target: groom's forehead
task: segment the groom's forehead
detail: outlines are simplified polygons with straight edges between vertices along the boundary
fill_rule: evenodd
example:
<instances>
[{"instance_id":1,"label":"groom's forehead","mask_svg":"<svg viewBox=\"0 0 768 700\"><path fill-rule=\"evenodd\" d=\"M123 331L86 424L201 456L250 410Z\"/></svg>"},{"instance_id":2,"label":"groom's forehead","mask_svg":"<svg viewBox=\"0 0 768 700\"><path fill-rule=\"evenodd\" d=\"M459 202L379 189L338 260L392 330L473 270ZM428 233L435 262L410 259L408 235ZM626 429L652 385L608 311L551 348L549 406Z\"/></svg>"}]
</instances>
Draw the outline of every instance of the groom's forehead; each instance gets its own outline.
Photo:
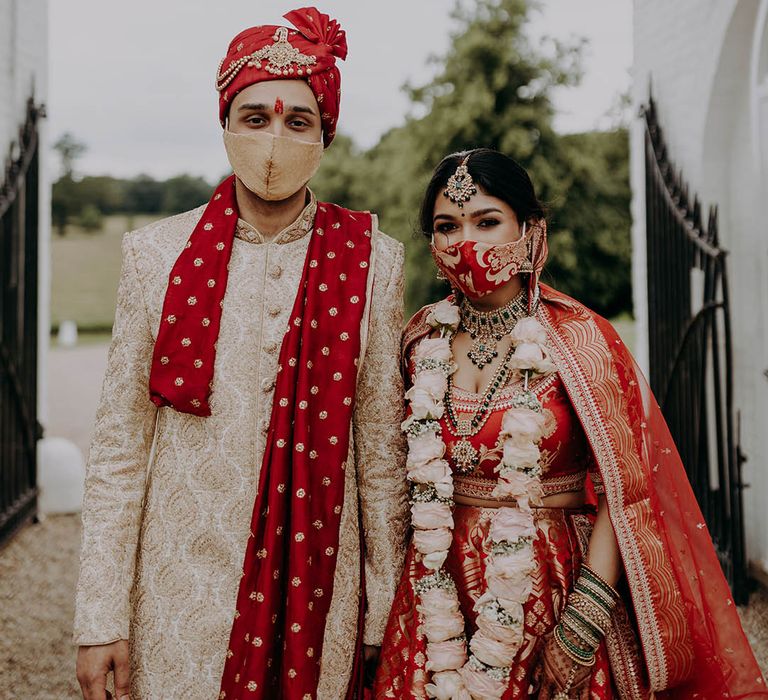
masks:
<instances>
[{"instance_id":1,"label":"groom's forehead","mask_svg":"<svg viewBox=\"0 0 768 700\"><path fill-rule=\"evenodd\" d=\"M252 106L256 105L276 111L280 111L280 105L284 108L299 108L295 111L308 111L315 115L319 113L318 103L308 84L302 80L274 80L261 83L255 83L243 89L235 98L233 102L233 108L239 109L246 105Z\"/></svg>"}]
</instances>

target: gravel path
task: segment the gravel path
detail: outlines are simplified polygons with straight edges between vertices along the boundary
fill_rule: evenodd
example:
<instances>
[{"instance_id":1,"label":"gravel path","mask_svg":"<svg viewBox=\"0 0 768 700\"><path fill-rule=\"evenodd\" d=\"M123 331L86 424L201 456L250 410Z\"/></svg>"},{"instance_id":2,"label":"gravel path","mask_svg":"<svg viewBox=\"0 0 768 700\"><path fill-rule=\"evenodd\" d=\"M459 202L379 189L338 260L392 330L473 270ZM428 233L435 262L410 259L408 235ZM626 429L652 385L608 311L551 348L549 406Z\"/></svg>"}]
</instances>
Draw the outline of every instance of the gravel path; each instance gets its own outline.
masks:
<instances>
[{"instance_id":1,"label":"gravel path","mask_svg":"<svg viewBox=\"0 0 768 700\"><path fill-rule=\"evenodd\" d=\"M73 594L76 581L80 526L79 516L52 516L41 523L25 527L0 553L0 698L24 700L61 700L80 697L74 673L75 648L70 641L74 607Z\"/></svg>"}]
</instances>

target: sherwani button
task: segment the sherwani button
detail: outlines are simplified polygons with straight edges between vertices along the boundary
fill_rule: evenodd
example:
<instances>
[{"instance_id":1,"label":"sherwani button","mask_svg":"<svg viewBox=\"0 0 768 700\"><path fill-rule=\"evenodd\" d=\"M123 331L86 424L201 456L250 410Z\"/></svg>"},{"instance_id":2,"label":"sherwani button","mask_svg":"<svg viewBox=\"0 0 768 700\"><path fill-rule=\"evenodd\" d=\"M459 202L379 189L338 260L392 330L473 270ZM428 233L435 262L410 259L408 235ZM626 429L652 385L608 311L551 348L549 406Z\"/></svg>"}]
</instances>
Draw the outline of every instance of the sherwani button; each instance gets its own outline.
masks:
<instances>
[{"instance_id":1,"label":"sherwani button","mask_svg":"<svg viewBox=\"0 0 768 700\"><path fill-rule=\"evenodd\" d=\"M275 381L268 379L264 379L261 383L262 392L267 393L273 390L275 386Z\"/></svg>"},{"instance_id":2,"label":"sherwani button","mask_svg":"<svg viewBox=\"0 0 768 700\"><path fill-rule=\"evenodd\" d=\"M273 318L278 316L281 310L278 306L273 305L269 307L268 308L268 314Z\"/></svg>"},{"instance_id":3,"label":"sherwani button","mask_svg":"<svg viewBox=\"0 0 768 700\"><path fill-rule=\"evenodd\" d=\"M273 341L272 341L265 343L264 348L265 351L270 354L274 354L277 351L278 347L278 343Z\"/></svg>"},{"instance_id":4,"label":"sherwani button","mask_svg":"<svg viewBox=\"0 0 768 700\"><path fill-rule=\"evenodd\" d=\"M274 279L278 279L281 277L283 270L280 265L275 265L270 268L269 275Z\"/></svg>"}]
</instances>

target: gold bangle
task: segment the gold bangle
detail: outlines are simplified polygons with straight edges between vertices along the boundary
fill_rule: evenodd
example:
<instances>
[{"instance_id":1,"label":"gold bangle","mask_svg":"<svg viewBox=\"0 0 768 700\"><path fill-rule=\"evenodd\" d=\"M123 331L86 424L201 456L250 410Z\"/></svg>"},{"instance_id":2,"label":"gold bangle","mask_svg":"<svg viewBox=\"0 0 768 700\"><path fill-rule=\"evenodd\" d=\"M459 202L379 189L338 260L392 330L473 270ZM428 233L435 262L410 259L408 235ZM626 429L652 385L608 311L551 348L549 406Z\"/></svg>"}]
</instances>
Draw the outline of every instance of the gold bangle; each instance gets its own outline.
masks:
<instances>
[{"instance_id":1,"label":"gold bangle","mask_svg":"<svg viewBox=\"0 0 768 700\"><path fill-rule=\"evenodd\" d=\"M595 583L584 577L579 577L575 585L574 589L579 591L584 595L590 598L596 603L603 607L607 613L611 613L616 604L616 601L608 597L606 593Z\"/></svg>"},{"instance_id":2,"label":"gold bangle","mask_svg":"<svg viewBox=\"0 0 768 700\"><path fill-rule=\"evenodd\" d=\"M597 583L602 585L608 594L617 602L620 597L618 591L612 586L601 576L585 563L582 563L581 568L581 572L585 573L588 577L590 576L595 579Z\"/></svg>"},{"instance_id":3,"label":"gold bangle","mask_svg":"<svg viewBox=\"0 0 768 700\"><path fill-rule=\"evenodd\" d=\"M589 661L577 657L568 647L564 637L564 634L560 625L561 624L555 625L554 634L555 640L558 646L572 661L580 666L584 666L589 667L595 665L595 654L593 653Z\"/></svg>"},{"instance_id":4,"label":"gold bangle","mask_svg":"<svg viewBox=\"0 0 768 700\"><path fill-rule=\"evenodd\" d=\"M611 618L604 609L599 606L587 597L577 592L572 592L568 600L568 604L594 622L599 627L605 631L607 631L611 624Z\"/></svg>"},{"instance_id":5,"label":"gold bangle","mask_svg":"<svg viewBox=\"0 0 768 700\"><path fill-rule=\"evenodd\" d=\"M571 618L562 617L561 620L563 627L578 638L583 645L595 651L599 646L599 641L595 640L588 636L584 629L579 627L577 623Z\"/></svg>"},{"instance_id":6,"label":"gold bangle","mask_svg":"<svg viewBox=\"0 0 768 700\"><path fill-rule=\"evenodd\" d=\"M576 591L569 598L569 604L573 605L575 609L582 611L591 619L595 619L600 621L600 626L606 629L610 623L611 617L610 613L590 598Z\"/></svg>"},{"instance_id":7,"label":"gold bangle","mask_svg":"<svg viewBox=\"0 0 768 700\"><path fill-rule=\"evenodd\" d=\"M605 636L605 629L600 623L595 621L592 617L583 611L578 609L573 605L568 604L562 614L575 618L577 622L590 629L591 634L600 639Z\"/></svg>"},{"instance_id":8,"label":"gold bangle","mask_svg":"<svg viewBox=\"0 0 768 700\"><path fill-rule=\"evenodd\" d=\"M577 587L573 589L574 594L579 595L581 599L587 601L597 611L599 611L599 615L609 618L613 615L613 609L605 606L602 602L583 587L577 585Z\"/></svg>"},{"instance_id":9,"label":"gold bangle","mask_svg":"<svg viewBox=\"0 0 768 700\"><path fill-rule=\"evenodd\" d=\"M587 645L594 649L598 648L604 634L601 630L596 631L588 627L593 623L585 624L575 611L569 611L567 607L560 619L563 624L574 633Z\"/></svg>"}]
</instances>

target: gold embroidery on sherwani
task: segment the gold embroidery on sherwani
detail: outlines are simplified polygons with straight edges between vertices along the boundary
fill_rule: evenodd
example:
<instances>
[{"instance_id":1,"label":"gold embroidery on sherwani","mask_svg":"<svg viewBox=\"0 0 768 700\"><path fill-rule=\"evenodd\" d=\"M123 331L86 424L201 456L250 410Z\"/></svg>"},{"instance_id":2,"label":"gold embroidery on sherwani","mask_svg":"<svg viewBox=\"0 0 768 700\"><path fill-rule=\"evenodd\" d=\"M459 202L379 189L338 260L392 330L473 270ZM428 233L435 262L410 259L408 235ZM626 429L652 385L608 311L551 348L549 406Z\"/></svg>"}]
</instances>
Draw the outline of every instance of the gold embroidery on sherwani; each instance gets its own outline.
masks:
<instances>
[{"instance_id":1,"label":"gold embroidery on sherwani","mask_svg":"<svg viewBox=\"0 0 768 700\"><path fill-rule=\"evenodd\" d=\"M87 472L81 576L77 593L75 642L94 645L130 636L133 677L132 697L201 700L217 697L268 426L280 344L304 263L309 235L255 245L238 236L234 242L216 359L211 417L205 419L163 408L157 410L147 396L148 369L171 267L204 210L199 208L126 235L116 327ZM326 628L318 698L335 699L345 695L357 618L359 575L358 501L370 508L367 543L380 560L368 571L370 590L380 597L369 611L365 633L374 642L381 633L400 572L407 519L402 443L399 427L402 393L397 365L402 293L402 245L374 230L377 257L368 348L360 370L358 401L367 407L364 415L356 415L354 458L349 461L359 476L347 479L335 590ZM380 425L368 421L373 415L381 416ZM282 274L269 274L278 265Z\"/></svg>"},{"instance_id":2,"label":"gold embroidery on sherwani","mask_svg":"<svg viewBox=\"0 0 768 700\"><path fill-rule=\"evenodd\" d=\"M314 193L310 192L310 200L299 215L297 219L271 238L266 237L254 227L243 219L238 219L236 226L235 236L244 241L252 243L260 243L271 242L279 244L291 243L300 239L312 230L317 207L317 203Z\"/></svg>"}]
</instances>

